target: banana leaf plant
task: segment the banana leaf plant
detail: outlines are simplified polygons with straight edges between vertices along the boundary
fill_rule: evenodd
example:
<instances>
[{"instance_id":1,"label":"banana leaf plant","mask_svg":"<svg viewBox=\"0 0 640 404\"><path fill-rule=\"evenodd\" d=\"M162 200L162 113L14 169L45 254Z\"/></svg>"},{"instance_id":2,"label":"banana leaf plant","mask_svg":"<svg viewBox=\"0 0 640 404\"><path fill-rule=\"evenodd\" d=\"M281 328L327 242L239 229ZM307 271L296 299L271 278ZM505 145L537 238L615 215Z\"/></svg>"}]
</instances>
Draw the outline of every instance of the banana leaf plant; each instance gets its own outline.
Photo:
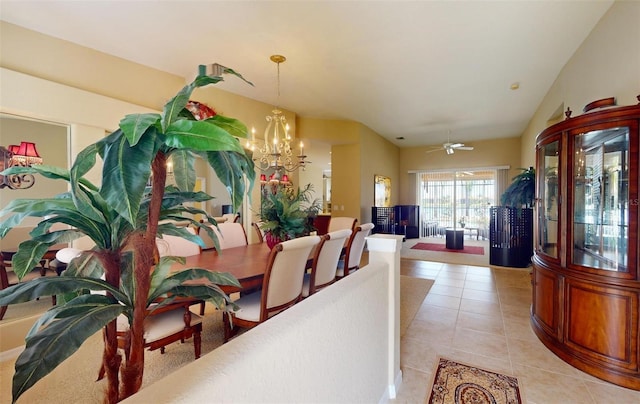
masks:
<instances>
[{"instance_id":1,"label":"banana leaf plant","mask_svg":"<svg viewBox=\"0 0 640 404\"><path fill-rule=\"evenodd\" d=\"M58 304L46 312L27 334L25 348L16 361L12 392L14 401L76 351L86 339L102 328L105 341L102 366L108 380L105 401L114 403L134 394L141 387L144 365L144 322L148 306L162 296L170 296L160 304L169 304L175 297L186 296L211 301L220 309L229 310L233 305L219 285L240 285L231 275L194 268L173 274L169 270L172 263L183 259L175 257L159 257L155 239L167 234L181 236L203 245L201 238L170 222L187 220L203 229L216 241L215 234L205 223L217 224L204 210L191 207L187 203L211 200L208 194L193 191L195 182L194 161L198 156L206 160L230 193L234 210L241 204L244 193L253 187L255 173L252 158L241 146L237 138L247 136L246 126L237 120L218 115L199 121L185 108L194 89L221 81L223 77L200 75L167 103L161 114L137 114L124 117L116 131L81 151L69 170L43 165L10 168L2 174L28 173L69 182L69 192L47 199L14 200L0 211L0 238L28 217L42 218L31 234L31 240L22 242L12 261L13 269L20 279L38 264L45 252L54 244L70 242L80 237L89 237L96 246L72 260L61 277L45 277L14 285L0 292L0 305L19 303L50 295L59 295ZM124 357L118 350L115 319L123 313L131 323ZM101 186L95 185L84 177L100 157L102 161ZM168 157L172 158L176 185L166 186ZM68 225L67 229L54 231L49 229L58 222ZM224 72L247 80L231 69L225 68ZM205 224L195 220L192 215L203 215ZM196 286L186 281L207 279Z\"/></svg>"},{"instance_id":2,"label":"banana leaf plant","mask_svg":"<svg viewBox=\"0 0 640 404\"><path fill-rule=\"evenodd\" d=\"M501 205L520 209L521 207L529 208L533 207L535 200L535 170L532 166L527 169L521 168L522 172L513 178L511 183L501 196Z\"/></svg>"}]
</instances>

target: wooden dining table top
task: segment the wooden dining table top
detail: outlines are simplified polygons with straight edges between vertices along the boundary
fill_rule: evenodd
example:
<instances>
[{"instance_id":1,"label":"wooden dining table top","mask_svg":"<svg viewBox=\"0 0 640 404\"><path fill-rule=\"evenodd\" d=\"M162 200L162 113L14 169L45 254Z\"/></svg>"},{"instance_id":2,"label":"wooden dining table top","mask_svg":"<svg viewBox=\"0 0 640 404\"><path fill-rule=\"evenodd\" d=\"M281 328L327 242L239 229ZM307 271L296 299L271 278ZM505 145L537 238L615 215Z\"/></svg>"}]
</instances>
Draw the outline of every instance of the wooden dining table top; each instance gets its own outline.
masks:
<instances>
[{"instance_id":1,"label":"wooden dining table top","mask_svg":"<svg viewBox=\"0 0 640 404\"><path fill-rule=\"evenodd\" d=\"M191 268L201 268L217 272L227 272L234 276L240 283L243 290L253 289L262 286L262 280L265 273L269 255L271 251L266 243L258 243L226 249L219 252L214 249L204 250L199 254L185 257L185 263L174 263L171 268L171 272L175 272ZM227 293L238 291L238 288L226 287L221 288Z\"/></svg>"}]
</instances>

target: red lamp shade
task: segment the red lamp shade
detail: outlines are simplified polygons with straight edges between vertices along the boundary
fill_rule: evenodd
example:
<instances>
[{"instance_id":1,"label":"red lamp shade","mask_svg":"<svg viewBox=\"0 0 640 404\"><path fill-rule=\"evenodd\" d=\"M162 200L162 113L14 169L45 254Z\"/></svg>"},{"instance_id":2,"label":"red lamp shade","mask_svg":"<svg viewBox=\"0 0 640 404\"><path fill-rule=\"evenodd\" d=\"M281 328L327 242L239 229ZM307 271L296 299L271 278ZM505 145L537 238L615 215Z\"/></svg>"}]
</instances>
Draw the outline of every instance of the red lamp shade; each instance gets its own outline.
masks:
<instances>
[{"instance_id":1,"label":"red lamp shade","mask_svg":"<svg viewBox=\"0 0 640 404\"><path fill-rule=\"evenodd\" d=\"M22 141L19 148L18 155L30 157L40 157L36 149L35 143ZM12 147L14 146L9 146Z\"/></svg>"},{"instance_id":2,"label":"red lamp shade","mask_svg":"<svg viewBox=\"0 0 640 404\"><path fill-rule=\"evenodd\" d=\"M266 176L265 174L261 174L260 177L260 182L265 182L267 181Z\"/></svg>"},{"instance_id":3,"label":"red lamp shade","mask_svg":"<svg viewBox=\"0 0 640 404\"><path fill-rule=\"evenodd\" d=\"M282 177L282 178L281 182L285 183L289 183L288 175L286 174L285 173Z\"/></svg>"},{"instance_id":4,"label":"red lamp shade","mask_svg":"<svg viewBox=\"0 0 640 404\"><path fill-rule=\"evenodd\" d=\"M19 152L20 146L18 145L9 145L8 150L13 154L18 154Z\"/></svg>"}]
</instances>

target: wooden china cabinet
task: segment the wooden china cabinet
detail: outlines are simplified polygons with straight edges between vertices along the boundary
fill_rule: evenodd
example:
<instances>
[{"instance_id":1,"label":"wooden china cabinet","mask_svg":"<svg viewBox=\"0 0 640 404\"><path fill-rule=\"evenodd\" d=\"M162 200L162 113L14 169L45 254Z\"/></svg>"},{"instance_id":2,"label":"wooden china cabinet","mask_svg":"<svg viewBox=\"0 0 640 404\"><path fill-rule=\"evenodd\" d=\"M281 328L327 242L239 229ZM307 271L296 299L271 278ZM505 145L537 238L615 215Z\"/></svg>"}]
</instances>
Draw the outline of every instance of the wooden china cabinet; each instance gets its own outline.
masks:
<instances>
[{"instance_id":1,"label":"wooden china cabinet","mask_svg":"<svg viewBox=\"0 0 640 404\"><path fill-rule=\"evenodd\" d=\"M565 120L548 128L538 135L536 145L537 202L533 265L533 299L531 311L532 326L539 339L558 356L571 365L599 378L631 389L640 390L640 332L639 311L640 289L638 219L640 200L639 191L639 139L640 105L616 107L614 98L589 103L582 115L574 117L567 111Z\"/></svg>"}]
</instances>

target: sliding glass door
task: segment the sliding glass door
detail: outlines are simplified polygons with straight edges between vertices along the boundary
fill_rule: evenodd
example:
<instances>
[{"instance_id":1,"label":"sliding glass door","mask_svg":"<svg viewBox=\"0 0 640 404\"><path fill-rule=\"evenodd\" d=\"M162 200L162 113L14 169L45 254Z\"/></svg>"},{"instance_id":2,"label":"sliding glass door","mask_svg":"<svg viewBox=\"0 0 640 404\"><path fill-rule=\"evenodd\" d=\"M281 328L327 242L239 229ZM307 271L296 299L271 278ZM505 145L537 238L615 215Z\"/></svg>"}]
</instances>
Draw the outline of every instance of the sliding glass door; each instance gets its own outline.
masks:
<instances>
[{"instance_id":1,"label":"sliding glass door","mask_svg":"<svg viewBox=\"0 0 640 404\"><path fill-rule=\"evenodd\" d=\"M489 223L489 207L496 204L496 170L466 171L450 171L424 172L418 174L418 202L420 206L420 216L422 220L421 237L444 236L446 228L465 228L477 230L477 237L486 237Z\"/></svg>"}]
</instances>

